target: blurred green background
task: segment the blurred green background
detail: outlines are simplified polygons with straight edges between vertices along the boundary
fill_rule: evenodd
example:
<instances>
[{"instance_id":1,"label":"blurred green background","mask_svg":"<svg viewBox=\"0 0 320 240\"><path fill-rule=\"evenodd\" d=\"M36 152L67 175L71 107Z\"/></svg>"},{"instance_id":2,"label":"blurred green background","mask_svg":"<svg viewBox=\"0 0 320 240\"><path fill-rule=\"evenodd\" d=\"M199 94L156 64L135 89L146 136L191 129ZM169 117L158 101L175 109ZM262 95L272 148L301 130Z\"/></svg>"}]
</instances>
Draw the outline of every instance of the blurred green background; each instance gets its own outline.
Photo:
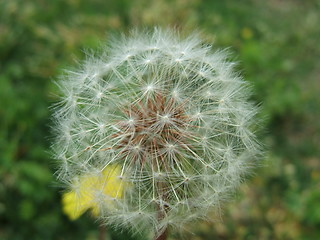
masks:
<instances>
[{"instance_id":1,"label":"blurred green background","mask_svg":"<svg viewBox=\"0 0 320 240\"><path fill-rule=\"evenodd\" d=\"M0 0L0 240L41 239L98 239L98 225L87 214L72 223L61 212L61 191L53 176L55 165L50 155L50 112L48 107L56 101L57 90L52 82L67 68L77 65L76 59L85 59L84 49L95 49L113 33L128 32L132 27L139 28L158 26L179 28L184 34L199 29L203 38L207 43L214 42L217 48L229 47L233 59L239 63L238 67L246 79L252 83L254 94L252 100L261 105L261 115L264 119L264 131L258 135L266 146L265 160L235 196L233 201L225 205L222 216L213 216L217 221L213 223L201 222L188 227L182 235L173 232L169 239L221 239L226 240L251 239L272 240L289 239L320 240L320 43L320 0L314 0L206 0L116 0L112 1L98 0ZM110 229L112 239L130 239L126 234Z\"/></svg>"}]
</instances>

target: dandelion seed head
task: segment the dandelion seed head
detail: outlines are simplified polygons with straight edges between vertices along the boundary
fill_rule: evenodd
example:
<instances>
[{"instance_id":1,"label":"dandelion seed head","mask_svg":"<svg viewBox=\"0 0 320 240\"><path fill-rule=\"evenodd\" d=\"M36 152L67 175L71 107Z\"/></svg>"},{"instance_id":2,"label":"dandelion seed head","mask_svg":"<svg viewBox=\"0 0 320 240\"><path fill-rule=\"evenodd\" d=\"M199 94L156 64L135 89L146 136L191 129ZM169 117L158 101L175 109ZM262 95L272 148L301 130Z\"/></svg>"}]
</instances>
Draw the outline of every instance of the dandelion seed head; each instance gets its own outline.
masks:
<instances>
[{"instance_id":1,"label":"dandelion seed head","mask_svg":"<svg viewBox=\"0 0 320 240\"><path fill-rule=\"evenodd\" d=\"M134 32L128 37L124 37L104 48L100 58L92 56L85 61L78 71L70 72L63 77L59 83L62 94L61 101L56 105L54 113L56 138L53 148L57 159L61 162L56 176L63 182L70 183L70 191L83 193L84 189L90 192L90 203L86 201L85 209L96 203L95 211L103 222L119 227L131 227L135 233L152 229L154 235L160 234L167 226L180 226L193 220L205 218L211 209L217 210L220 205L240 183L254 162L259 152L259 147L254 134L256 107L248 101L250 94L246 84L238 74L233 73L233 63L228 62L226 55L223 51L215 51L209 46L203 44L196 34L184 39L171 30L156 29L151 32ZM94 191L80 185L86 177L94 175L100 176L99 182ZM105 171L114 168L118 169L114 173ZM69 199L77 199L75 195L69 195ZM112 199L112 207L107 206ZM111 187L113 182L118 184Z\"/></svg>"}]
</instances>

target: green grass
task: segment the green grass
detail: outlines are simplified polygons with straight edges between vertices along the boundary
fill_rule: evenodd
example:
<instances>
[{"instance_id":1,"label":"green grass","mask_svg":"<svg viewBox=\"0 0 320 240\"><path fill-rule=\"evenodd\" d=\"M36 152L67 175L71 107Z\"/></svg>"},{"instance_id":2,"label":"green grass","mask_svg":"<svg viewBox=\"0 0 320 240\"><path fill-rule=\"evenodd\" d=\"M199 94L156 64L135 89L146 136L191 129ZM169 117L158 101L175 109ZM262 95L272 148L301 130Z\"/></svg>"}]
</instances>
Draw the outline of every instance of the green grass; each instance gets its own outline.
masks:
<instances>
[{"instance_id":1,"label":"green grass","mask_svg":"<svg viewBox=\"0 0 320 240\"><path fill-rule=\"evenodd\" d=\"M213 224L201 222L188 228L196 234L184 233L185 239L261 239L266 240L295 239L312 240L320 238L320 93L320 27L320 0L314 0L274 0L270 1L254 0L234 1L176 0L168 1L125 0L113 1L57 0L49 1L37 0L32 1L12 0L0 2L0 239L98 239L98 225L87 215L72 223L61 212L61 191L54 179L55 164L50 155L50 115L49 106L56 101L57 90L52 80L57 79L64 69L76 65L75 59L84 59L84 49L96 48L113 33L126 32L132 28L143 28L155 25L175 27L186 33L199 29L205 41L215 42L215 46L221 48L230 47L231 58L238 62L238 68L253 87L253 101L261 105L261 116L264 120L264 131L258 134L266 146L266 159L262 165L237 194L234 201L224 206L224 216L217 217L217 222ZM114 239L129 239L128 237L110 229ZM171 239L183 239L177 234L172 234Z\"/></svg>"}]
</instances>

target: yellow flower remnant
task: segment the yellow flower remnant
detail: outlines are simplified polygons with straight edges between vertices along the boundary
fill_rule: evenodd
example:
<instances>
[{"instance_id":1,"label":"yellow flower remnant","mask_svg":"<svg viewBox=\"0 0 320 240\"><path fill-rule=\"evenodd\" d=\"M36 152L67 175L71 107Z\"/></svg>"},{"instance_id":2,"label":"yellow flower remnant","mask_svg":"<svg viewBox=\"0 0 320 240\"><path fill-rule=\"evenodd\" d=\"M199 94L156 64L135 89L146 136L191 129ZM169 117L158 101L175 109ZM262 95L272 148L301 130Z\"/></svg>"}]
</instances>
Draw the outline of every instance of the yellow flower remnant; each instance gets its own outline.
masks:
<instances>
[{"instance_id":1,"label":"yellow flower remnant","mask_svg":"<svg viewBox=\"0 0 320 240\"><path fill-rule=\"evenodd\" d=\"M83 213L89 209L91 209L91 211L94 216L98 216L100 212L100 208L99 205L103 205L96 199L98 199L104 202L109 202L108 204L111 208L114 207L112 199L119 199L123 197L123 192L125 184L120 176L121 172L121 168L116 165L110 165L105 168L102 172L96 175L88 175L80 176L75 182L75 186L73 190L69 192L63 194L62 199L63 208L63 212L72 220L79 218Z\"/></svg>"}]
</instances>

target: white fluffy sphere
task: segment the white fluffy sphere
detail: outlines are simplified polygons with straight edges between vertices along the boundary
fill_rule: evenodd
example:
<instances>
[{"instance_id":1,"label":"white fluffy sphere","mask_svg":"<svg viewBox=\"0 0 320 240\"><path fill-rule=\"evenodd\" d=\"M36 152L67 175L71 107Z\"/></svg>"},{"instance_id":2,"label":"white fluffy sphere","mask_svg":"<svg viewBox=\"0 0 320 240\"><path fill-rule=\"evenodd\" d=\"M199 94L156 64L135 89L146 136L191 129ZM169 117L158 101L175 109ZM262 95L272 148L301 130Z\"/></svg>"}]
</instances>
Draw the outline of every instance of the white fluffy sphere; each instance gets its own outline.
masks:
<instances>
[{"instance_id":1,"label":"white fluffy sphere","mask_svg":"<svg viewBox=\"0 0 320 240\"><path fill-rule=\"evenodd\" d=\"M62 93L62 99L56 107L54 116L56 123L54 127L57 136L54 144L55 156L59 161L58 179L74 188L74 179L94 174L99 175L109 166L120 166L119 177L125 184L120 197L113 197L110 205L110 196L97 188L94 201L99 207L99 216L106 223L110 223L116 226L130 226L138 231L151 230L158 235L169 226L179 226L198 218L204 218L210 209L215 209L239 184L251 165L259 149L252 129L257 108L248 101L249 93L247 85L239 75L233 71L233 63L228 62L223 51L212 52L211 46L204 45L196 34L186 38L181 38L173 31L156 29L151 32L135 33L120 39L103 48L101 54L89 57L78 70L68 72L59 83Z\"/></svg>"}]
</instances>

